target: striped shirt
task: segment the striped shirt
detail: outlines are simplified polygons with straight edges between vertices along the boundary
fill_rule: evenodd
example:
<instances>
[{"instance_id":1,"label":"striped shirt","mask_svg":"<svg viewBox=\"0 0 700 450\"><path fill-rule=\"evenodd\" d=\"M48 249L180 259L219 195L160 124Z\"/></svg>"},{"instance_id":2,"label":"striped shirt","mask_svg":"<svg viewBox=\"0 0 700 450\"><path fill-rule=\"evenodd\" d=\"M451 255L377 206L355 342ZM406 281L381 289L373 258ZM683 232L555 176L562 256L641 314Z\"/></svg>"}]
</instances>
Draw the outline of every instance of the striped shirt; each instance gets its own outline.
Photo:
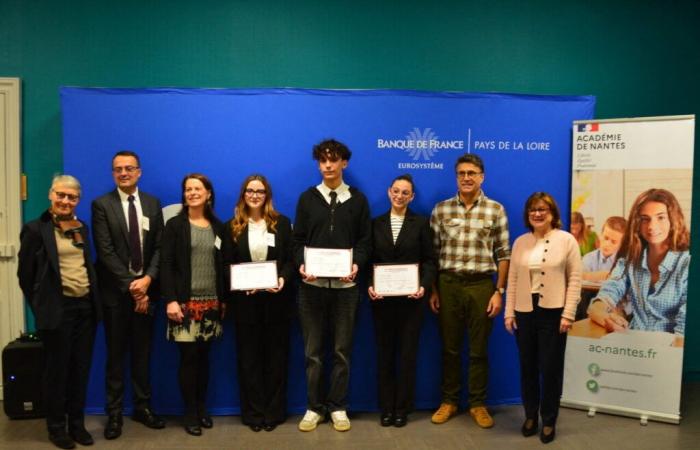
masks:
<instances>
[{"instance_id":1,"label":"striped shirt","mask_svg":"<svg viewBox=\"0 0 700 450\"><path fill-rule=\"evenodd\" d=\"M439 269L472 274L492 273L497 271L497 261L508 260L510 256L508 221L504 207L500 203L487 198L481 190L476 201L468 210L458 195L438 203L432 211L430 222L434 235L434 246L439 255Z\"/></svg>"},{"instance_id":2,"label":"striped shirt","mask_svg":"<svg viewBox=\"0 0 700 450\"><path fill-rule=\"evenodd\" d=\"M405 216L399 216L391 214L390 217L390 222L392 234L393 241L395 245L401 229L404 222Z\"/></svg>"}]
</instances>

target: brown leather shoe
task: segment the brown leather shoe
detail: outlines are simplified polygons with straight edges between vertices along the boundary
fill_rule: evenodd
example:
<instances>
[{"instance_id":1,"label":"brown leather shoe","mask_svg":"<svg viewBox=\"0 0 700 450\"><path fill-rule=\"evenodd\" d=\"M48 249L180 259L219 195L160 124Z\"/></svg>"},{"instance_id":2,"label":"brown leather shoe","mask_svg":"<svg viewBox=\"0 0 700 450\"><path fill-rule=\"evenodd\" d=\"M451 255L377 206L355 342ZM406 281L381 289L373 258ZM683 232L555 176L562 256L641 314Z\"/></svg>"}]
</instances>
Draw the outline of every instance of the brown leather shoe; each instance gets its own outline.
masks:
<instances>
[{"instance_id":1,"label":"brown leather shoe","mask_svg":"<svg viewBox=\"0 0 700 450\"><path fill-rule=\"evenodd\" d=\"M484 405L476 407L470 408L470 415L474 420L477 425L482 428L490 428L494 426L494 422L492 418Z\"/></svg>"},{"instance_id":2,"label":"brown leather shoe","mask_svg":"<svg viewBox=\"0 0 700 450\"><path fill-rule=\"evenodd\" d=\"M437 411L433 415L431 419L432 423L437 424L442 424L446 422L453 416L457 413L457 406L447 403L442 403Z\"/></svg>"}]
</instances>

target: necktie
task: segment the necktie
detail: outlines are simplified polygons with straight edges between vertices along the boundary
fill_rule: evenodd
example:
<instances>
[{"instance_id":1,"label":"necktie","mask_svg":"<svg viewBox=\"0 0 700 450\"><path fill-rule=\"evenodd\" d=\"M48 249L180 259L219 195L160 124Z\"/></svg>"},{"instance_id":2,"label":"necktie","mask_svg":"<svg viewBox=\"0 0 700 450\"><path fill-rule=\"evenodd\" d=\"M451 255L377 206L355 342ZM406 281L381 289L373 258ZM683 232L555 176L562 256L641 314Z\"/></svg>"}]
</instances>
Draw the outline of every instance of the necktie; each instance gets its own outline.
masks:
<instances>
[{"instance_id":1,"label":"necktie","mask_svg":"<svg viewBox=\"0 0 700 450\"><path fill-rule=\"evenodd\" d=\"M131 194L128 198L129 206L128 208L129 212L129 216L128 220L129 224L129 245L131 252L130 262L132 271L137 273L141 271L143 263L140 236L140 229L136 209L134 203L135 197Z\"/></svg>"},{"instance_id":2,"label":"necktie","mask_svg":"<svg viewBox=\"0 0 700 450\"><path fill-rule=\"evenodd\" d=\"M331 199L330 206L330 231L333 232L334 228L334 214L337 203L337 192L333 191L330 191L329 195Z\"/></svg>"}]
</instances>

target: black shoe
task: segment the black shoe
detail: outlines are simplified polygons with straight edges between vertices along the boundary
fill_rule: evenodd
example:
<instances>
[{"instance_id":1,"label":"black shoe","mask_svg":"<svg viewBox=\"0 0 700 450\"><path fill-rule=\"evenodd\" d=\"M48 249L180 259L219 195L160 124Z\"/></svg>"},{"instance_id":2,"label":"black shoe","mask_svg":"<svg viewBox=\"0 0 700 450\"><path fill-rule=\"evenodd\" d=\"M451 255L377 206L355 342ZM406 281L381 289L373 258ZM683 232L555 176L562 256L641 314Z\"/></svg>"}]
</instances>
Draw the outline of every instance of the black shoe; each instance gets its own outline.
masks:
<instances>
[{"instance_id":1,"label":"black shoe","mask_svg":"<svg viewBox=\"0 0 700 450\"><path fill-rule=\"evenodd\" d=\"M213 427L213 421L210 415L204 415L200 417L199 418L199 423L203 428L210 429Z\"/></svg>"},{"instance_id":2,"label":"black shoe","mask_svg":"<svg viewBox=\"0 0 700 450\"><path fill-rule=\"evenodd\" d=\"M270 432L274 430L277 426L277 424L273 424L267 423L263 425L263 428L266 432Z\"/></svg>"},{"instance_id":3,"label":"black shoe","mask_svg":"<svg viewBox=\"0 0 700 450\"><path fill-rule=\"evenodd\" d=\"M185 425L184 428L187 433L193 436L201 436L202 434L202 430L199 424L194 424L192 425Z\"/></svg>"},{"instance_id":4,"label":"black shoe","mask_svg":"<svg viewBox=\"0 0 700 450\"><path fill-rule=\"evenodd\" d=\"M383 413L380 418L380 425L383 427L388 427L394 424L394 415L391 413Z\"/></svg>"},{"instance_id":5,"label":"black shoe","mask_svg":"<svg viewBox=\"0 0 700 450\"><path fill-rule=\"evenodd\" d=\"M532 436L536 434L538 430L538 421L535 419L526 419L521 428L521 432L524 437L528 437Z\"/></svg>"},{"instance_id":6,"label":"black shoe","mask_svg":"<svg viewBox=\"0 0 700 450\"><path fill-rule=\"evenodd\" d=\"M139 410L135 410L132 416L133 420L141 423L149 428L156 429L161 429L165 427L165 421L160 417L154 414L149 408Z\"/></svg>"},{"instance_id":7,"label":"black shoe","mask_svg":"<svg viewBox=\"0 0 700 450\"><path fill-rule=\"evenodd\" d=\"M122 430L123 420L121 414L112 414L108 416L108 421L104 430L104 437L108 440L112 440L117 438L122 435Z\"/></svg>"},{"instance_id":8,"label":"black shoe","mask_svg":"<svg viewBox=\"0 0 700 450\"><path fill-rule=\"evenodd\" d=\"M545 444L549 443L553 441L555 437L555 427L553 426L543 426L543 428L541 432L540 433L540 438L541 442ZM547 428L551 429L549 433L545 433L545 431L546 427Z\"/></svg>"},{"instance_id":9,"label":"black shoe","mask_svg":"<svg viewBox=\"0 0 700 450\"><path fill-rule=\"evenodd\" d=\"M69 428L69 434L73 441L74 441L81 445L86 446L93 445L94 441L90 433L82 425L81 427Z\"/></svg>"},{"instance_id":10,"label":"black shoe","mask_svg":"<svg viewBox=\"0 0 700 450\"><path fill-rule=\"evenodd\" d=\"M68 434L64 431L57 431L59 432L49 434L49 440L57 447L63 449L71 449L75 448L75 443Z\"/></svg>"},{"instance_id":11,"label":"black shoe","mask_svg":"<svg viewBox=\"0 0 700 450\"><path fill-rule=\"evenodd\" d=\"M261 431L263 427L261 425L257 424L249 424L248 427L254 432L259 432Z\"/></svg>"},{"instance_id":12,"label":"black shoe","mask_svg":"<svg viewBox=\"0 0 700 450\"><path fill-rule=\"evenodd\" d=\"M395 417L394 422L394 426L397 427L404 427L407 423L407 415L405 414L397 414Z\"/></svg>"}]
</instances>

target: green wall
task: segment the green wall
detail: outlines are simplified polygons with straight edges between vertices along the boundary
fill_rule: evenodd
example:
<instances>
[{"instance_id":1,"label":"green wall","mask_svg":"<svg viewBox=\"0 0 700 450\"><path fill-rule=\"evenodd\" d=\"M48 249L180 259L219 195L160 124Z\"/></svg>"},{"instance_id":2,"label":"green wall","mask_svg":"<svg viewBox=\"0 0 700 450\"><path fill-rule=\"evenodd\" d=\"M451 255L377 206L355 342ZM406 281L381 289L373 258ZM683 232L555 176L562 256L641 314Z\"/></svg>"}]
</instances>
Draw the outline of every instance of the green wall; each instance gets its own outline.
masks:
<instances>
[{"instance_id":1,"label":"green wall","mask_svg":"<svg viewBox=\"0 0 700 450\"><path fill-rule=\"evenodd\" d=\"M23 169L29 178L29 198L24 204L24 218L35 218L45 207L50 176L62 168L61 130L58 88L65 85L119 87L257 87L380 88L557 94L595 94L598 100L597 117L602 118L698 113L700 90L696 75L700 67L700 2L694 1L450 1L268 1L140 0L102 1L0 0L0 76L19 76L23 83L22 123ZM700 333L691 324L700 324L700 307L692 299L689 303L686 348L686 376L700 379ZM697 255L700 242L696 232L700 217L700 184L695 176L693 254ZM700 268L696 262L691 268L691 280L699 279ZM690 298L694 298L700 287L691 281Z\"/></svg>"}]
</instances>

